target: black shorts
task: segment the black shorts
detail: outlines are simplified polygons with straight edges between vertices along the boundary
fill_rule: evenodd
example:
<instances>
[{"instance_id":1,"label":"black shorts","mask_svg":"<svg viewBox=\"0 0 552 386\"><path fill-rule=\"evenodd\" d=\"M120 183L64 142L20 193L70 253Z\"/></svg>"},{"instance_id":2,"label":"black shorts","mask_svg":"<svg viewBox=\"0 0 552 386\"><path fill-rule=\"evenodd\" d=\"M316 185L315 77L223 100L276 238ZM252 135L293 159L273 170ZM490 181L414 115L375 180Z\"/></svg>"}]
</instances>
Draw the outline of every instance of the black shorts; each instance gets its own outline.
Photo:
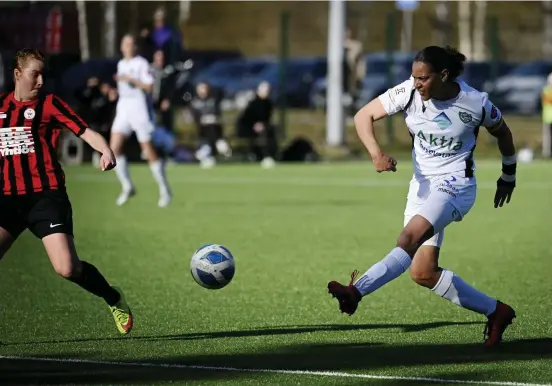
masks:
<instances>
[{"instance_id":1,"label":"black shorts","mask_svg":"<svg viewBox=\"0 0 552 386\"><path fill-rule=\"evenodd\" d=\"M51 234L60 233L73 235L73 230L72 207L68 197L66 191L63 189L40 192L29 195L13 196L0 196L0 227L6 230L15 240L25 229L29 229L36 237L41 239Z\"/></svg>"}]
</instances>

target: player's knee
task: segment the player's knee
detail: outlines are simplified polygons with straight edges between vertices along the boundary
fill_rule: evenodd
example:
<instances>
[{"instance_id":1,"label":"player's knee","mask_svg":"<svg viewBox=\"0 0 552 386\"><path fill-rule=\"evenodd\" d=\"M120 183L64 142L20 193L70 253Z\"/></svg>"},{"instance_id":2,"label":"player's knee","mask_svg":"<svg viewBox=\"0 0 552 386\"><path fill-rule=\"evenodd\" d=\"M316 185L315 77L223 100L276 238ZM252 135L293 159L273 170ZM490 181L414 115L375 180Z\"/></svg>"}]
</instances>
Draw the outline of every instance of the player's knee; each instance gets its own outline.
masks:
<instances>
[{"instance_id":1,"label":"player's knee","mask_svg":"<svg viewBox=\"0 0 552 386\"><path fill-rule=\"evenodd\" d=\"M414 216L402 230L398 238L396 246L401 248L404 250L413 258L418 249L423 243L434 235L434 228L426 219L420 216Z\"/></svg>"},{"instance_id":2,"label":"player's knee","mask_svg":"<svg viewBox=\"0 0 552 386\"><path fill-rule=\"evenodd\" d=\"M433 270L411 266L410 271L410 275L411 279L419 285L429 288L433 288L435 286L434 279L435 273Z\"/></svg>"},{"instance_id":3,"label":"player's knee","mask_svg":"<svg viewBox=\"0 0 552 386\"><path fill-rule=\"evenodd\" d=\"M152 143L148 140L144 140L141 144L141 148L149 162L153 162L157 160L158 159L157 154L157 153L154 148Z\"/></svg>"},{"instance_id":4,"label":"player's knee","mask_svg":"<svg viewBox=\"0 0 552 386\"><path fill-rule=\"evenodd\" d=\"M3 258L6 253L10 248L13 243L12 241L8 241L6 242L2 242L0 245L0 260Z\"/></svg>"},{"instance_id":5,"label":"player's knee","mask_svg":"<svg viewBox=\"0 0 552 386\"><path fill-rule=\"evenodd\" d=\"M80 276L81 270L81 266L80 261L73 261L70 257L67 259L62 259L57 261L53 266L54 269L57 274L66 279L70 280Z\"/></svg>"},{"instance_id":6,"label":"player's knee","mask_svg":"<svg viewBox=\"0 0 552 386\"><path fill-rule=\"evenodd\" d=\"M111 148L115 156L118 157L123 155L123 147L119 145L110 145Z\"/></svg>"},{"instance_id":7,"label":"player's knee","mask_svg":"<svg viewBox=\"0 0 552 386\"><path fill-rule=\"evenodd\" d=\"M112 134L110 142L110 147L112 150L115 156L120 156L123 154L124 142L124 137L118 133L112 133Z\"/></svg>"},{"instance_id":8,"label":"player's knee","mask_svg":"<svg viewBox=\"0 0 552 386\"><path fill-rule=\"evenodd\" d=\"M12 246L14 239L10 233L4 229L0 227L0 259L3 259L2 258L10 248Z\"/></svg>"},{"instance_id":9,"label":"player's knee","mask_svg":"<svg viewBox=\"0 0 552 386\"><path fill-rule=\"evenodd\" d=\"M413 257L417 250L419 245L416 235L410 230L405 227L401 232L397 240L396 246L403 249L405 251L412 257Z\"/></svg>"}]
</instances>

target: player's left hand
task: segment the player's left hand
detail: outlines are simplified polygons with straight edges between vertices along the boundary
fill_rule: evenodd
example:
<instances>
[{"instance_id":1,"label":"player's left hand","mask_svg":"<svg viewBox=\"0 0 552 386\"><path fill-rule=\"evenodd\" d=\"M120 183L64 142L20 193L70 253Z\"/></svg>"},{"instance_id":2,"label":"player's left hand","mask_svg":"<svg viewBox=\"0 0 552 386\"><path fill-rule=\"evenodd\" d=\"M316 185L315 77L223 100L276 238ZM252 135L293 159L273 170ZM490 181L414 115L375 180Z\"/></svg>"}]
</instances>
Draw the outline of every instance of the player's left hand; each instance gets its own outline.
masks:
<instances>
[{"instance_id":1,"label":"player's left hand","mask_svg":"<svg viewBox=\"0 0 552 386\"><path fill-rule=\"evenodd\" d=\"M505 202L508 203L510 202L513 191L516 185L514 181L509 182L499 178L497 182L497 188L494 199L494 208L502 207Z\"/></svg>"},{"instance_id":2,"label":"player's left hand","mask_svg":"<svg viewBox=\"0 0 552 386\"><path fill-rule=\"evenodd\" d=\"M113 169L116 165L116 161L115 157L113 153L110 148L110 150L103 153L100 160L100 164L101 168L103 171L107 171Z\"/></svg>"}]
</instances>

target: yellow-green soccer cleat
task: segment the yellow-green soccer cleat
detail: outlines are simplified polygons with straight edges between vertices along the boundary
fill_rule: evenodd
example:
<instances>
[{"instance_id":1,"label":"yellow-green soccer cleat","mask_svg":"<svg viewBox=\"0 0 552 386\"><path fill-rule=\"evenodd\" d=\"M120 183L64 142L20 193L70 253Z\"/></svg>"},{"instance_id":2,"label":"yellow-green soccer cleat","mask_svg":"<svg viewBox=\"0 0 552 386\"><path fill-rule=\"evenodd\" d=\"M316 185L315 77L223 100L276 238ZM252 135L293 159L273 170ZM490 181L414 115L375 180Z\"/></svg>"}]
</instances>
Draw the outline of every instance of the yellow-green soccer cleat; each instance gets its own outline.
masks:
<instances>
[{"instance_id":1,"label":"yellow-green soccer cleat","mask_svg":"<svg viewBox=\"0 0 552 386\"><path fill-rule=\"evenodd\" d=\"M116 325L118 329L121 334L128 334L131 330L133 326L133 318L131 310L126 301L123 293L121 289L117 287L113 287L120 295L120 299L118 303L114 306L110 306L111 311Z\"/></svg>"}]
</instances>

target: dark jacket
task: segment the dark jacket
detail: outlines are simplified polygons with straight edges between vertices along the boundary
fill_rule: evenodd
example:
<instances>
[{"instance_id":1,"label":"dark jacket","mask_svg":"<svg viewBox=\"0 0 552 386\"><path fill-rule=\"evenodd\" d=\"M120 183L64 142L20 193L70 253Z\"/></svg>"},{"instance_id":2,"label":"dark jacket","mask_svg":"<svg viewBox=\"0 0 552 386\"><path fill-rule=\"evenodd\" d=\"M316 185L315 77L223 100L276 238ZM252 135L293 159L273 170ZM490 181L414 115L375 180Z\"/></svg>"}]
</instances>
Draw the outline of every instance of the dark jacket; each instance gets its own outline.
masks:
<instances>
[{"instance_id":1,"label":"dark jacket","mask_svg":"<svg viewBox=\"0 0 552 386\"><path fill-rule=\"evenodd\" d=\"M215 95L210 95L205 98L200 98L196 96L191 100L190 107L195 122L197 126L216 125L222 125L221 114L221 98Z\"/></svg>"},{"instance_id":2,"label":"dark jacket","mask_svg":"<svg viewBox=\"0 0 552 386\"><path fill-rule=\"evenodd\" d=\"M251 134L255 123L260 122L268 126L270 125L271 118L273 110L273 102L269 99L262 99L257 96L252 100L249 103L240 115L238 119L238 135L242 136Z\"/></svg>"}]
</instances>

